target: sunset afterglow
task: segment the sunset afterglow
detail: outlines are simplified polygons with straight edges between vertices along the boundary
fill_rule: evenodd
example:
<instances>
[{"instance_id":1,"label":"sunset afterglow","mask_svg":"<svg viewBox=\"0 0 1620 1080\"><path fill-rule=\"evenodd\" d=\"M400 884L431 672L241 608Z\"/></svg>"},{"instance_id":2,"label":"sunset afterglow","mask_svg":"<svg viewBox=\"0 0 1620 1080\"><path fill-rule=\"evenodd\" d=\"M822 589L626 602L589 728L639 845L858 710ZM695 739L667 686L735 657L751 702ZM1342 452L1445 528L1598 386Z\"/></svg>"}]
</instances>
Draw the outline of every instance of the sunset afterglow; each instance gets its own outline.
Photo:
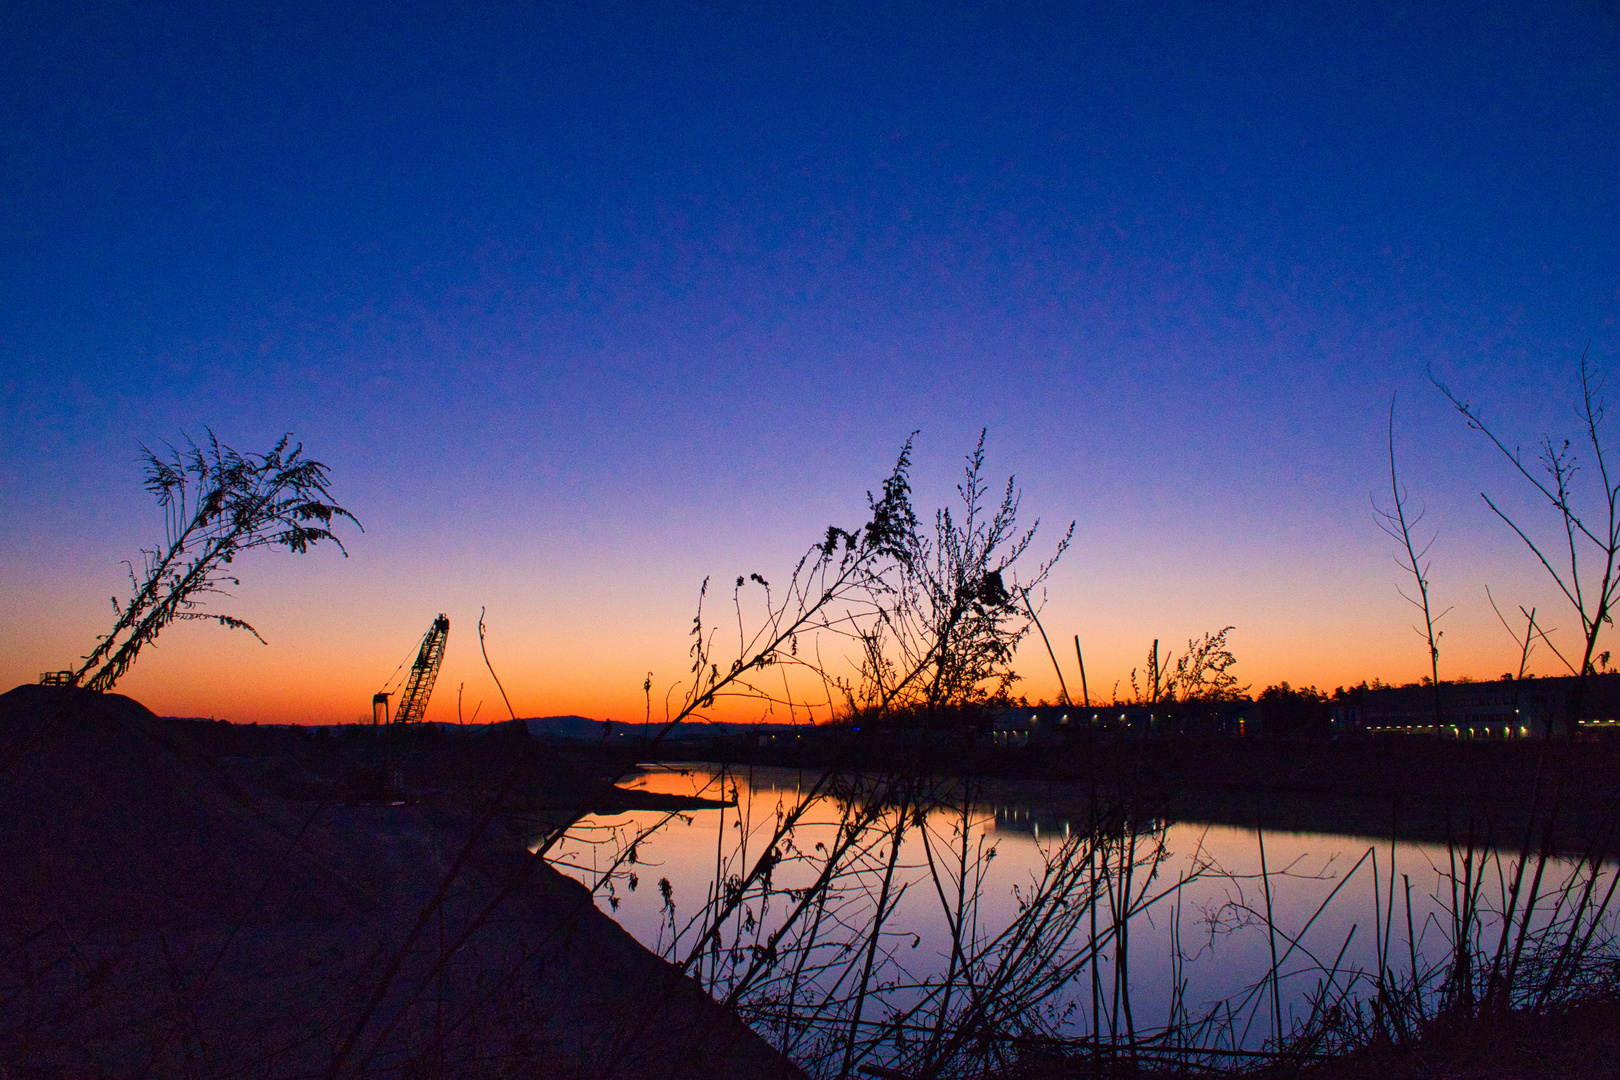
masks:
<instances>
[{"instance_id":1,"label":"sunset afterglow","mask_svg":"<svg viewBox=\"0 0 1620 1080\"><path fill-rule=\"evenodd\" d=\"M1620 53L1614 16L1590 6L1388 9L1058 7L938 11L848 6L641 11L509 6L461 10L114 8L24 8L5 37L5 300L0 302L0 680L9 686L73 664L108 626L107 597L128 592L121 564L154 540L162 519L143 489L138 447L205 433L255 451L289 430L330 469L334 494L366 527L305 556L253 553L218 608L253 622L269 644L204 623L171 628L118 687L161 714L266 722L354 721L441 610L453 628L430 719L506 714L476 643L483 608L490 654L519 714L639 719L683 678L699 585L753 572L779 581L830 523L852 528L914 429L916 505L943 506L981 427L993 477L1016 474L1042 555L1074 519L1075 542L1046 585L1042 616L1071 682L1078 633L1093 694L1108 695L1158 638L1169 648L1229 624L1243 684L1416 680L1428 661L1368 497L1387 499L1386 422L1392 393L1402 477L1424 517L1443 620L1442 675L1495 678L1518 661L1484 591L1570 635L1574 616L1479 493L1486 489L1541 528L1555 525L1428 381L1428 371L1485 408L1518 443L1568 430L1581 352L1606 371L1620 355ZM1056 698L1052 665L1036 639L1020 650L1021 694ZM1562 672L1546 649L1531 670Z\"/></svg>"}]
</instances>

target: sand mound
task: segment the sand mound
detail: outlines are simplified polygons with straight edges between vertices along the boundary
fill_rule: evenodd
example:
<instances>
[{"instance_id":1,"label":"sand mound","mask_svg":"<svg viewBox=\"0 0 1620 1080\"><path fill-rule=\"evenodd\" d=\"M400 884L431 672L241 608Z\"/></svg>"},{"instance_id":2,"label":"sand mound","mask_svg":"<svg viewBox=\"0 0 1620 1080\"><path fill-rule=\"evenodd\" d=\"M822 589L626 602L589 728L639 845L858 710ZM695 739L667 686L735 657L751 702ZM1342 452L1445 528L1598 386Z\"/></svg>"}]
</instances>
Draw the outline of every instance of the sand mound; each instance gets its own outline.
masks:
<instances>
[{"instance_id":1,"label":"sand mound","mask_svg":"<svg viewBox=\"0 0 1620 1080\"><path fill-rule=\"evenodd\" d=\"M529 864L510 833L496 826L476 833L472 815L429 807L287 802L258 785L129 698L26 686L0 696L0 996L0 1066L33 1075L324 1076L342 1055L338 1075L594 1076L611 1062L613 1076L786 1076L794 1071L762 1041L596 910L584 889L545 866ZM457 860L462 864L437 903L441 885Z\"/></svg>"}]
</instances>

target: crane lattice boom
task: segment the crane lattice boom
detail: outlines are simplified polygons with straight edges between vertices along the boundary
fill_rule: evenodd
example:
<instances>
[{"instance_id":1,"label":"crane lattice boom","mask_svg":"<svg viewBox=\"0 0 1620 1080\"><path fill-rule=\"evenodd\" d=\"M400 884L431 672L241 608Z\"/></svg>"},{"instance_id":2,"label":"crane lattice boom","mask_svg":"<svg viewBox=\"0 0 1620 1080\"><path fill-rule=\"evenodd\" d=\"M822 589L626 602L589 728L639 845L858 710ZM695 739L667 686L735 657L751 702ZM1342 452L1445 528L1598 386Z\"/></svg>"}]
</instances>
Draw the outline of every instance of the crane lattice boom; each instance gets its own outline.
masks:
<instances>
[{"instance_id":1,"label":"crane lattice boom","mask_svg":"<svg viewBox=\"0 0 1620 1080\"><path fill-rule=\"evenodd\" d=\"M441 613L433 623L423 640L393 718L393 723L414 723L422 720L442 662L448 635L449 623L447 616Z\"/></svg>"}]
</instances>

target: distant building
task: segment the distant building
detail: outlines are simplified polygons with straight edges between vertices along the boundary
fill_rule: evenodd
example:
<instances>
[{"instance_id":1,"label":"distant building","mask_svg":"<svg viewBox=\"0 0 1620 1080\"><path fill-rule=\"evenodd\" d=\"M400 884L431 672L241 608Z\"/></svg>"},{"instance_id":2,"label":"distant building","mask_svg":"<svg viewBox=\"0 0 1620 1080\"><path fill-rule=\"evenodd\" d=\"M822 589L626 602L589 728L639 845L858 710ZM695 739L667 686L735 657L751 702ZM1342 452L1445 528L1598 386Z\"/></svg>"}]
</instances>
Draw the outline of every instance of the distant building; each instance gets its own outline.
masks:
<instances>
[{"instance_id":1,"label":"distant building","mask_svg":"<svg viewBox=\"0 0 1620 1080\"><path fill-rule=\"evenodd\" d=\"M1545 737L1550 733L1567 734L1572 694L1577 680L1570 676L1561 677L1440 684L1440 737L1467 740L1503 740ZM1336 735L1394 735L1435 736L1434 688L1426 684L1398 687L1365 690L1360 707L1342 706L1334 711L1333 728ZM1588 676L1579 733L1588 736L1620 730L1620 673Z\"/></svg>"},{"instance_id":2,"label":"distant building","mask_svg":"<svg viewBox=\"0 0 1620 1080\"><path fill-rule=\"evenodd\" d=\"M1233 737L1252 737L1264 734L1263 711L1254 700L1246 697L1226 701L1210 702L1187 702L1176 705L1165 724L1176 734Z\"/></svg>"},{"instance_id":3,"label":"distant building","mask_svg":"<svg viewBox=\"0 0 1620 1080\"><path fill-rule=\"evenodd\" d=\"M1194 735L1238 737L1260 734L1258 711L1254 701L1244 698L1225 702L1173 702L1154 705L1118 704L1091 707L1046 705L1005 708L992 714L991 741L998 746L1031 746L1050 745L1081 732L1109 733L1132 738L1159 736Z\"/></svg>"},{"instance_id":4,"label":"distant building","mask_svg":"<svg viewBox=\"0 0 1620 1080\"><path fill-rule=\"evenodd\" d=\"M1040 705L1004 708L992 713L989 737L993 745L1010 746L1050 745L1060 741L1066 731L1083 726L1082 710L1076 707Z\"/></svg>"}]
</instances>

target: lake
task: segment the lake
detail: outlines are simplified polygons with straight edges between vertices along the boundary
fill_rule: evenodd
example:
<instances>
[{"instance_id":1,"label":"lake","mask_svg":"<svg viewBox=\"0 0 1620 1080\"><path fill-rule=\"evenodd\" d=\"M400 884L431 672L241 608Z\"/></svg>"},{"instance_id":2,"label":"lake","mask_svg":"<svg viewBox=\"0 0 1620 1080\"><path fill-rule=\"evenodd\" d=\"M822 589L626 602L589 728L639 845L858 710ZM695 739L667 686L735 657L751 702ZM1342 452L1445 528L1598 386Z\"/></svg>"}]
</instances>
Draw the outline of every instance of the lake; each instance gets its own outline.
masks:
<instances>
[{"instance_id":1,"label":"lake","mask_svg":"<svg viewBox=\"0 0 1620 1080\"><path fill-rule=\"evenodd\" d=\"M821 782L821 773L759 768L722 773L715 765L652 765L624 785L662 793L734 798L735 806L674 814L646 811L584 818L553 856L560 869L597 886L597 904L647 947L677 962L815 1073L835 1073L853 1059L895 1063L963 1018L967 1002L996 988L1000 1022L1050 1038L1140 1042L1165 1035L1214 1047L1258 1052L1307 1021L1315 1005L1368 999L1381 960L1391 982L1437 988L1452 954L1454 879L1474 884L1477 946L1493 948L1513 879L1513 859L1464 852L1349 834L1288 832L1141 817L1085 809L1088 793L1025 790L1005 783L967 792L955 781L894 790L876 782ZM1575 861L1551 860L1536 888L1552 894L1578 874ZM1529 921L1532 931L1559 917L1552 904L1540 904Z\"/></svg>"}]
</instances>

